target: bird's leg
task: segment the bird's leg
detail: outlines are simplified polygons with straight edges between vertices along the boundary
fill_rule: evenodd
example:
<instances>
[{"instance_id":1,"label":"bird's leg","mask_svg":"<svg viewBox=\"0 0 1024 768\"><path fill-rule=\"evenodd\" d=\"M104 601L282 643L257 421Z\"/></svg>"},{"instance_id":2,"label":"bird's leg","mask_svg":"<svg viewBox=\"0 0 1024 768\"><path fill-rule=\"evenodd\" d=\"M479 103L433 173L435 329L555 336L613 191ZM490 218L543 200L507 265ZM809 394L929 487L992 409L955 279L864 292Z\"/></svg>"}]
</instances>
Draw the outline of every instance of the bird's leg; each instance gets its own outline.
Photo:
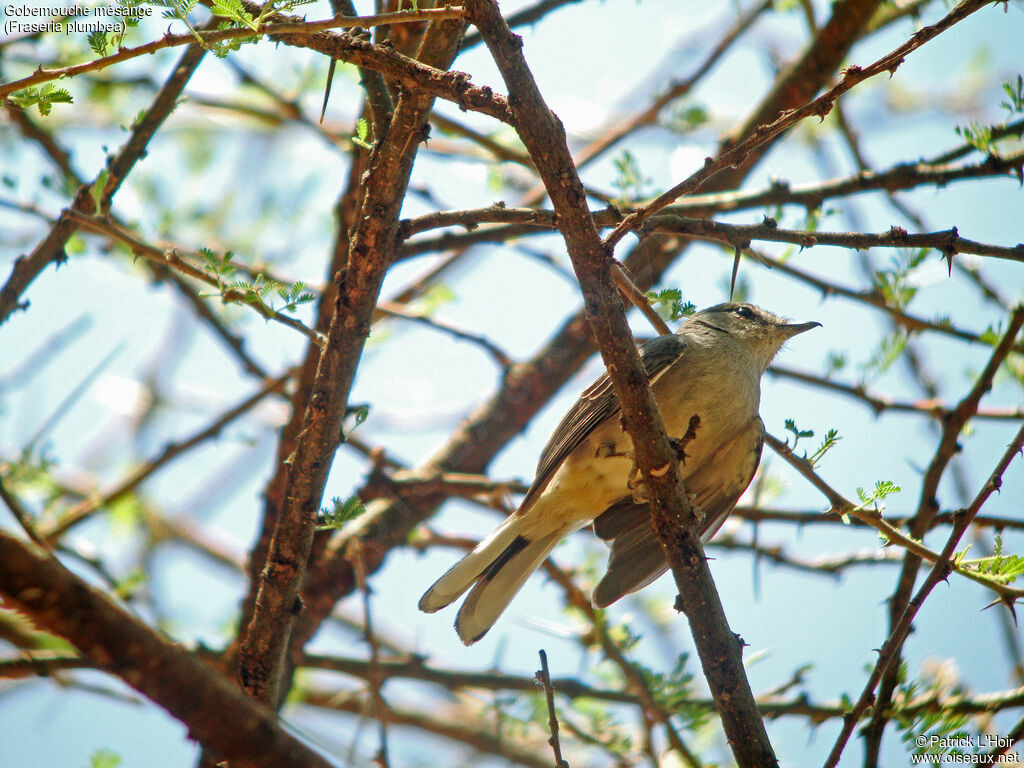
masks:
<instances>
[{"instance_id":1,"label":"bird's leg","mask_svg":"<svg viewBox=\"0 0 1024 768\"><path fill-rule=\"evenodd\" d=\"M678 460L685 466L686 460L689 456L685 451L686 446L696 438L696 434L701 424L701 420L699 415L695 414L690 419L686 433L680 438L676 438L669 436L669 441L671 445L676 452Z\"/></svg>"},{"instance_id":2,"label":"bird's leg","mask_svg":"<svg viewBox=\"0 0 1024 768\"><path fill-rule=\"evenodd\" d=\"M696 437L701 421L699 415L695 414L690 418L686 433L680 438L668 437L669 441L676 453L678 460L685 466L687 455L685 449ZM627 484L627 488L631 491L634 502L641 504L646 503L650 500L645 493L642 474L634 457ZM697 496L691 495L691 504Z\"/></svg>"},{"instance_id":3,"label":"bird's leg","mask_svg":"<svg viewBox=\"0 0 1024 768\"><path fill-rule=\"evenodd\" d=\"M629 478L627 482L627 487L631 492L633 501L638 504L649 503L649 498L646 493L646 487L643 481L642 474L634 458L633 467L630 472Z\"/></svg>"}]
</instances>

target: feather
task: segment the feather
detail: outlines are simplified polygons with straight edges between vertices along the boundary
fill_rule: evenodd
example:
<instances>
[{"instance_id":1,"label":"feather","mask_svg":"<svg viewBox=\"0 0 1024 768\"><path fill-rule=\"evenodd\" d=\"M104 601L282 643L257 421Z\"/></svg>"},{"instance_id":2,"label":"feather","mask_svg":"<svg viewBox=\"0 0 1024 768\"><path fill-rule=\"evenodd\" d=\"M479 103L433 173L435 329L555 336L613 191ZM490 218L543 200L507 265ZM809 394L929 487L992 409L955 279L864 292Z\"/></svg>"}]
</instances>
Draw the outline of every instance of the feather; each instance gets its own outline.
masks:
<instances>
[{"instance_id":1,"label":"feather","mask_svg":"<svg viewBox=\"0 0 1024 768\"><path fill-rule=\"evenodd\" d=\"M648 504L638 504L627 498L611 506L594 520L593 527L599 537L611 543L611 553L606 573L595 588L592 597L593 606L600 608L607 607L625 595L645 587L663 574L668 567L662 546L650 524L650 509ZM751 480L758 466L764 437L764 428L761 419L757 416L744 432L724 445L708 464L695 471L686 481L687 490L696 492L694 503L705 515L701 530L701 540L705 543L711 539L725 521Z\"/></svg>"},{"instance_id":2,"label":"feather","mask_svg":"<svg viewBox=\"0 0 1024 768\"><path fill-rule=\"evenodd\" d=\"M435 612L452 603L476 582L501 556L517 537L522 517L512 514L469 553L438 579L421 598L418 605L420 610L429 613Z\"/></svg>"},{"instance_id":3,"label":"feather","mask_svg":"<svg viewBox=\"0 0 1024 768\"><path fill-rule=\"evenodd\" d=\"M637 591L662 575L668 567L663 548L650 524L650 513L648 504L634 505L637 514L634 526L615 537L606 573L593 591L592 604L598 608L606 608L626 594Z\"/></svg>"},{"instance_id":4,"label":"feather","mask_svg":"<svg viewBox=\"0 0 1024 768\"><path fill-rule=\"evenodd\" d=\"M458 613L455 623L456 631L464 644L469 645L483 637L522 587L532 572L539 566L565 534L565 529L559 529L533 541L528 541L522 537L517 537L481 576L465 600Z\"/></svg>"},{"instance_id":5,"label":"feather","mask_svg":"<svg viewBox=\"0 0 1024 768\"><path fill-rule=\"evenodd\" d=\"M592 432L619 412L619 404L608 375L604 373L585 390L556 427L540 457L535 478L521 505L521 509L528 509L543 493L548 482L567 457L584 442ZM675 363L681 359L687 348L687 342L683 337L674 334L656 337L643 344L640 350L641 362L652 385Z\"/></svg>"}]
</instances>

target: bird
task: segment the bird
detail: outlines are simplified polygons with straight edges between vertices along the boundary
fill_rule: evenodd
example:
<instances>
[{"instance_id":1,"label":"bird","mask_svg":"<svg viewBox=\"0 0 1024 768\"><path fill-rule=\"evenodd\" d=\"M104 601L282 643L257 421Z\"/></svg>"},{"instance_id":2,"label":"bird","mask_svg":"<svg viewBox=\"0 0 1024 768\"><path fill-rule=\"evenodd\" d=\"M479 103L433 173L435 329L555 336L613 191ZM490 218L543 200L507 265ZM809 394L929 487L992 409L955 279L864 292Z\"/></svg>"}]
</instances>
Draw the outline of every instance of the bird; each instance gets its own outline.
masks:
<instances>
[{"instance_id":1,"label":"bird","mask_svg":"<svg viewBox=\"0 0 1024 768\"><path fill-rule=\"evenodd\" d=\"M540 456L535 477L517 510L444 574L421 596L419 610L433 614L469 592L456 615L455 628L463 643L470 646L486 634L531 575L565 536L590 524L597 536L611 545L608 568L591 595L594 607L603 608L653 582L669 568L664 553L650 523L649 505L631 487L636 474L631 438L622 425L618 400L606 371L586 388L555 429ZM786 341L821 324L816 322L791 323L751 303L727 302L691 314L674 333L653 338L640 346L640 358L669 438L685 438L679 474L699 516L702 541L708 541L722 525L753 478L760 460L766 430L759 414L761 377Z\"/></svg>"}]
</instances>

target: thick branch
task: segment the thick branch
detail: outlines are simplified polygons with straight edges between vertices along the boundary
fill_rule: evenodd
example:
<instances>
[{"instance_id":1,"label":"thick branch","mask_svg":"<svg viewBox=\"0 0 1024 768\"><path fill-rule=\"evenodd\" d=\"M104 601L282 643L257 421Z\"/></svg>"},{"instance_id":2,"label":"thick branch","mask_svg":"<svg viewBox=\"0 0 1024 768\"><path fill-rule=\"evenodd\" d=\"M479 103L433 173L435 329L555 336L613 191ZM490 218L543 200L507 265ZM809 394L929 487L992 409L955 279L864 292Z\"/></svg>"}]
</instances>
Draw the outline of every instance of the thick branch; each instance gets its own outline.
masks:
<instances>
[{"instance_id":1,"label":"thick branch","mask_svg":"<svg viewBox=\"0 0 1024 768\"><path fill-rule=\"evenodd\" d=\"M261 701L276 705L286 650L297 605L298 593L312 545L316 513L319 509L332 460L339 441L347 399L369 330L384 275L393 260L401 202L404 198L417 148L424 137L433 96L409 94L399 100L387 134L372 150L367 173L374 182L365 186L349 248L347 264L335 277L336 297L326 346L323 351L295 451L289 459L282 504L256 594L254 611L240 650L239 676L247 691ZM436 64L449 65L466 26L462 21L446 21L430 26L439 53Z\"/></svg>"},{"instance_id":2,"label":"thick branch","mask_svg":"<svg viewBox=\"0 0 1024 768\"><path fill-rule=\"evenodd\" d=\"M482 472L504 444L521 431L549 398L563 386L596 349L581 312L567 320L529 362L513 366L496 395L478 409L423 466L435 470ZM350 531L334 537L312 571L302 594L306 611L297 630L297 646L312 634L337 601L355 589L354 572L343 554L349 538L360 538L374 554L373 569L381 565L390 549L405 543L414 526L429 516L446 497L441 493L425 494L370 509ZM753 110L755 115L772 115L810 99L841 61L862 32L880 0L838 0L833 9L833 15L796 63L784 72L772 93ZM653 235L633 248L624 263L648 287L655 284L686 244L679 239ZM738 184L769 145L764 145L752 154L742 169L713 178L708 188L719 191Z\"/></svg>"},{"instance_id":3,"label":"thick branch","mask_svg":"<svg viewBox=\"0 0 1024 768\"><path fill-rule=\"evenodd\" d=\"M188 727L190 736L239 768L255 767L306 766L313 768L329 768L329 763L282 728L273 712L256 703L211 668L168 640L71 572L53 556L0 531L0 591L8 603L27 614L37 625L67 639L98 668L111 672L168 711Z\"/></svg>"},{"instance_id":4,"label":"thick branch","mask_svg":"<svg viewBox=\"0 0 1024 768\"><path fill-rule=\"evenodd\" d=\"M469 0L466 13L482 35L506 83L518 133L532 157L558 215L560 228L579 280L588 316L617 395L625 428L633 439L634 451L651 502L652 519L666 549L708 681L734 755L741 766L765 766L776 761L742 667L740 648L726 621L697 533L693 510L685 496L674 451L670 445L645 376L613 281L611 253L603 246L586 204L586 195L573 164L561 123L548 109L523 58L521 40L509 31L495 5L487 0Z\"/></svg>"}]
</instances>

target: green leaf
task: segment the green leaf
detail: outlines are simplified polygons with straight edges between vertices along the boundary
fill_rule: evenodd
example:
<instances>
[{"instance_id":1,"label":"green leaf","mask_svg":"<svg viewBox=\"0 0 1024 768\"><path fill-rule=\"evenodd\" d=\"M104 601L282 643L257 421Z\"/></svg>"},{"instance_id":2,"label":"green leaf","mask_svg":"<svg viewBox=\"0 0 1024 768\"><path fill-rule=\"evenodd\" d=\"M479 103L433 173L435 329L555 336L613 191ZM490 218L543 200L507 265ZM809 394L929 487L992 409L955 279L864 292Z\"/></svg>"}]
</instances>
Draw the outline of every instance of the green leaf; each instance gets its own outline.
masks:
<instances>
[{"instance_id":1,"label":"green leaf","mask_svg":"<svg viewBox=\"0 0 1024 768\"><path fill-rule=\"evenodd\" d=\"M107 38L105 32L97 30L88 35L87 40L92 50L97 56L102 57L106 55L108 44Z\"/></svg>"},{"instance_id":2,"label":"green leaf","mask_svg":"<svg viewBox=\"0 0 1024 768\"><path fill-rule=\"evenodd\" d=\"M958 126L954 131L963 138L965 143L970 147L986 154L994 153L994 147L992 141L992 126L982 125L973 120L969 125L963 126Z\"/></svg>"},{"instance_id":3,"label":"green leaf","mask_svg":"<svg viewBox=\"0 0 1024 768\"><path fill-rule=\"evenodd\" d=\"M992 346L998 345L1002 335L1001 324L996 326L988 325L983 333L979 337L981 341Z\"/></svg>"},{"instance_id":4,"label":"green leaf","mask_svg":"<svg viewBox=\"0 0 1024 768\"><path fill-rule=\"evenodd\" d=\"M794 440L790 450L794 450L800 439L807 437L813 437L815 433L813 430L802 430L798 428L794 419L786 419L784 423L784 428L793 435Z\"/></svg>"},{"instance_id":5,"label":"green leaf","mask_svg":"<svg viewBox=\"0 0 1024 768\"><path fill-rule=\"evenodd\" d=\"M708 111L703 105L691 104L681 107L672 113L667 122L669 129L681 134L690 133L708 123L710 117Z\"/></svg>"},{"instance_id":6,"label":"green leaf","mask_svg":"<svg viewBox=\"0 0 1024 768\"><path fill-rule=\"evenodd\" d=\"M240 0L212 0L211 10L214 15L224 17L254 31L258 28L258 24L248 12L244 8Z\"/></svg>"},{"instance_id":7,"label":"green leaf","mask_svg":"<svg viewBox=\"0 0 1024 768\"><path fill-rule=\"evenodd\" d=\"M929 249L922 249L915 251L901 250L890 260L890 265L887 269L876 271L874 278L874 287L890 305L904 310L917 293L917 288L913 283L913 271L923 264Z\"/></svg>"},{"instance_id":8,"label":"green leaf","mask_svg":"<svg viewBox=\"0 0 1024 768\"><path fill-rule=\"evenodd\" d=\"M137 27L140 21L140 16L131 12L135 9L142 5L148 0L117 0L116 6L125 10L125 13L119 17L123 19L126 27ZM123 39L123 35L119 36Z\"/></svg>"},{"instance_id":9,"label":"green leaf","mask_svg":"<svg viewBox=\"0 0 1024 768\"><path fill-rule=\"evenodd\" d=\"M122 759L117 753L103 747L92 754L89 761L89 768L118 768L122 763Z\"/></svg>"},{"instance_id":10,"label":"green leaf","mask_svg":"<svg viewBox=\"0 0 1024 768\"><path fill-rule=\"evenodd\" d=\"M11 94L8 99L23 109L27 109L35 105L43 117L48 116L51 112L53 103L73 103L72 95L66 90L57 88L51 83L47 83L38 88L32 87Z\"/></svg>"},{"instance_id":11,"label":"green leaf","mask_svg":"<svg viewBox=\"0 0 1024 768\"><path fill-rule=\"evenodd\" d=\"M348 522L357 518L365 512L365 506L358 496L354 495L343 501L338 497L332 498L331 503L331 509L321 508L316 530L336 530L341 528Z\"/></svg>"},{"instance_id":12,"label":"green leaf","mask_svg":"<svg viewBox=\"0 0 1024 768\"><path fill-rule=\"evenodd\" d=\"M662 318L670 322L677 321L683 317L687 317L695 313L697 307L691 302L683 302L681 290L674 288L667 288L660 291L647 291L646 295L651 305L655 307Z\"/></svg>"},{"instance_id":13,"label":"green leaf","mask_svg":"<svg viewBox=\"0 0 1024 768\"><path fill-rule=\"evenodd\" d=\"M359 118L356 125L356 134L352 139L353 144L368 150L372 150L372 146L369 141L369 122L364 118Z\"/></svg>"},{"instance_id":14,"label":"green leaf","mask_svg":"<svg viewBox=\"0 0 1024 768\"><path fill-rule=\"evenodd\" d=\"M131 122L125 129L127 131L135 130L141 125L149 110L142 108L136 113Z\"/></svg>"},{"instance_id":15,"label":"green leaf","mask_svg":"<svg viewBox=\"0 0 1024 768\"><path fill-rule=\"evenodd\" d=\"M345 440L367 419L370 409L369 405L363 404L349 406L346 412L342 430L342 439ZM351 426L348 425L351 421Z\"/></svg>"},{"instance_id":16,"label":"green leaf","mask_svg":"<svg viewBox=\"0 0 1024 768\"><path fill-rule=\"evenodd\" d=\"M143 524L143 509L141 499L135 493L125 493L114 502L108 505L109 517L114 535L124 540L139 529Z\"/></svg>"},{"instance_id":17,"label":"green leaf","mask_svg":"<svg viewBox=\"0 0 1024 768\"><path fill-rule=\"evenodd\" d=\"M457 295L450 285L446 283L437 283L430 286L424 294L418 298L412 303L412 307L418 312L426 316L432 315L441 307L452 303L457 299Z\"/></svg>"},{"instance_id":18,"label":"green leaf","mask_svg":"<svg viewBox=\"0 0 1024 768\"><path fill-rule=\"evenodd\" d=\"M883 338L869 360L862 367L862 383L882 374L889 369L894 362L902 355L907 339L906 333L901 329L897 329Z\"/></svg>"},{"instance_id":19,"label":"green leaf","mask_svg":"<svg viewBox=\"0 0 1024 768\"><path fill-rule=\"evenodd\" d=\"M995 544L993 556L968 560L961 558L959 564L1001 583L1008 584L1013 582L1024 573L1024 557L1012 554L1004 554L1002 535L997 534Z\"/></svg>"},{"instance_id":20,"label":"green leaf","mask_svg":"<svg viewBox=\"0 0 1024 768\"><path fill-rule=\"evenodd\" d=\"M970 716L943 708L934 710L922 709L910 715L897 715L896 724L906 748L914 755L964 755L963 745L978 745L981 739L981 730L967 731L972 726ZM942 661L932 659L925 662L918 677L913 679L905 662L899 666L899 692L896 699L902 701L933 697L948 699L963 694L964 690L955 665L952 660ZM936 760L933 764L946 764L950 761Z\"/></svg>"},{"instance_id":21,"label":"green leaf","mask_svg":"<svg viewBox=\"0 0 1024 768\"><path fill-rule=\"evenodd\" d=\"M285 311L295 312L299 306L310 302L316 299L317 294L313 292L305 290L305 282L297 281L289 285L278 284L277 291L279 296L286 301Z\"/></svg>"},{"instance_id":22,"label":"green leaf","mask_svg":"<svg viewBox=\"0 0 1024 768\"><path fill-rule=\"evenodd\" d=\"M189 31L204 48L211 48L203 40L187 17L197 5L199 0L150 0L151 4L169 8L162 14L163 18L173 20L175 19L180 20L185 24ZM217 53L216 46L213 51Z\"/></svg>"},{"instance_id":23,"label":"green leaf","mask_svg":"<svg viewBox=\"0 0 1024 768\"><path fill-rule=\"evenodd\" d=\"M105 189L109 179L109 172L105 167L98 175L90 190L90 193L94 203L95 213L100 216L103 212L103 206Z\"/></svg>"},{"instance_id":24,"label":"green leaf","mask_svg":"<svg viewBox=\"0 0 1024 768\"><path fill-rule=\"evenodd\" d=\"M143 569L136 569L123 578L119 579L113 591L114 596L122 600L129 600L143 587L148 583L148 574Z\"/></svg>"},{"instance_id":25,"label":"green leaf","mask_svg":"<svg viewBox=\"0 0 1024 768\"><path fill-rule=\"evenodd\" d=\"M1018 75L1015 83L1005 82L1002 86L1009 98L1009 102L1001 102L1001 106L1012 114L1015 114L1024 112L1024 76Z\"/></svg>"},{"instance_id":26,"label":"green leaf","mask_svg":"<svg viewBox=\"0 0 1024 768\"><path fill-rule=\"evenodd\" d=\"M680 655L673 670L667 674L654 671L641 664L634 661L634 667L644 680L654 699L661 704L662 708L681 718L685 728L690 729L703 725L710 717L709 711L704 707L687 704L692 696L694 675L686 669L690 657L685 653Z\"/></svg>"},{"instance_id":27,"label":"green leaf","mask_svg":"<svg viewBox=\"0 0 1024 768\"><path fill-rule=\"evenodd\" d=\"M644 186L650 181L643 177L636 157L626 149L617 158L612 159L617 172L617 176L612 184L621 192L616 201L628 206L632 201L643 197Z\"/></svg>"},{"instance_id":28,"label":"green leaf","mask_svg":"<svg viewBox=\"0 0 1024 768\"><path fill-rule=\"evenodd\" d=\"M901 487L891 481L885 480L876 481L874 490L869 493L865 491L862 487L857 487L856 492L861 502L854 510L864 509L873 504L879 512L885 508L883 504L880 508L878 504L888 496L901 491Z\"/></svg>"},{"instance_id":29,"label":"green leaf","mask_svg":"<svg viewBox=\"0 0 1024 768\"><path fill-rule=\"evenodd\" d=\"M832 350L827 353L825 364L825 378L829 378L834 374L839 372L844 369L847 363L847 358L845 352Z\"/></svg>"},{"instance_id":30,"label":"green leaf","mask_svg":"<svg viewBox=\"0 0 1024 768\"><path fill-rule=\"evenodd\" d=\"M822 442L812 455L807 457L807 461L811 464L812 468L817 466L826 453L841 439L836 429L829 429L826 433Z\"/></svg>"}]
</instances>

